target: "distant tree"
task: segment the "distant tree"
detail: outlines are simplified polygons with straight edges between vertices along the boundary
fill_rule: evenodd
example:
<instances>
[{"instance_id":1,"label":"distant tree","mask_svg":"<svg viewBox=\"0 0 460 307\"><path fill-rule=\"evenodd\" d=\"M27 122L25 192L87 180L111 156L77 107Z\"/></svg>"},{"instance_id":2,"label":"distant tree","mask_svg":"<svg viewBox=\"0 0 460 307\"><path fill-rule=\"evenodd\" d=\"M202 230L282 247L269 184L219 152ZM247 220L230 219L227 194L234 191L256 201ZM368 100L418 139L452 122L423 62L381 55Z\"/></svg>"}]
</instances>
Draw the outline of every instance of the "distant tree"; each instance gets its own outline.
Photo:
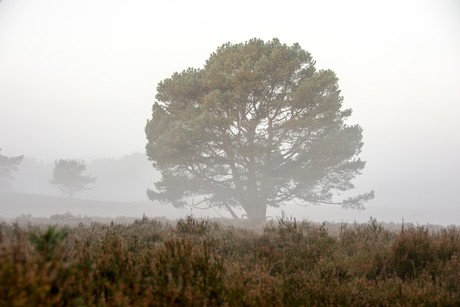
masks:
<instances>
[{"instance_id":1,"label":"distant tree","mask_svg":"<svg viewBox=\"0 0 460 307\"><path fill-rule=\"evenodd\" d=\"M146 147L148 157L162 174L162 180L155 184L157 190L147 190L148 198L181 207L187 204L224 207L236 218L231 206L242 207L250 218L265 218L267 206L278 206L289 200L305 204L335 204L347 208L363 209L363 203L375 197L373 191L360 195L337 201L336 193L353 189L351 181L364 167L366 163L357 157L363 145L361 128L357 125L348 126L345 121L352 113L352 109L343 109L337 77L331 70L316 70L311 55L296 44L289 46L282 44L276 39L267 42L257 39L253 39L248 42L239 44L225 44L209 57L203 69L187 69L159 83L155 102L152 109L152 119L148 121L145 130L148 141Z\"/></svg>"},{"instance_id":2,"label":"distant tree","mask_svg":"<svg viewBox=\"0 0 460 307\"><path fill-rule=\"evenodd\" d=\"M62 193L72 198L75 192L91 189L87 185L96 183L97 177L93 177L90 175L83 176L82 174L86 169L86 165L84 162L80 162L71 159L67 160L60 159L55 161L55 166L53 172L53 178L49 181L53 186L57 186Z\"/></svg>"},{"instance_id":3,"label":"distant tree","mask_svg":"<svg viewBox=\"0 0 460 307\"><path fill-rule=\"evenodd\" d=\"M9 187L10 180L14 180L14 178L11 174L12 171L17 171L18 167L17 166L21 163L23 159L23 155L16 157L7 157L0 154L0 192L4 192L8 191Z\"/></svg>"}]
</instances>

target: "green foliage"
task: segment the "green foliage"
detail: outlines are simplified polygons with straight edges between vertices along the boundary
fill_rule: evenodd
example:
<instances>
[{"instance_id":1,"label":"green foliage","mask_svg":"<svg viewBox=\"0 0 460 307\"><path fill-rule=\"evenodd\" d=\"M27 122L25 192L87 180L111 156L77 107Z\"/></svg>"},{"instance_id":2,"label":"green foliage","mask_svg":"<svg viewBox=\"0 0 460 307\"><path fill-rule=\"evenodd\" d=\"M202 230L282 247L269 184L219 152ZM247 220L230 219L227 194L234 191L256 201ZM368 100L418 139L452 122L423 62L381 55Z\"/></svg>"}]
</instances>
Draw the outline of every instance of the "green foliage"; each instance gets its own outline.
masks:
<instances>
[{"instance_id":1,"label":"green foliage","mask_svg":"<svg viewBox=\"0 0 460 307\"><path fill-rule=\"evenodd\" d=\"M0 192L3 192L8 191L9 185L9 181L13 180L14 178L11 174L12 171L16 171L18 170L17 166L22 162L23 158L23 156L13 157L7 157L0 154Z\"/></svg>"},{"instance_id":2,"label":"green foliage","mask_svg":"<svg viewBox=\"0 0 460 307\"><path fill-rule=\"evenodd\" d=\"M454 226L430 233L426 227L410 227L398 232L385 229L379 224L343 225L336 235L332 235L327 225L293 221L282 218L275 222L266 223L262 228L251 230L188 218L173 225L144 217L131 224L111 224L93 223L89 225L38 227L22 227L17 224L0 223L0 306L320 306L458 306L460 302L460 230Z\"/></svg>"},{"instance_id":3,"label":"green foliage","mask_svg":"<svg viewBox=\"0 0 460 307\"><path fill-rule=\"evenodd\" d=\"M73 194L80 191L90 189L87 185L96 183L97 177L93 177L90 175L85 176L81 174L86 170L86 164L83 162L79 162L76 160L69 159L67 160L60 159L55 161L55 166L53 172L53 178L49 181L53 186L57 186L62 193L69 196L69 197L73 197Z\"/></svg>"},{"instance_id":4,"label":"green foliage","mask_svg":"<svg viewBox=\"0 0 460 307\"><path fill-rule=\"evenodd\" d=\"M56 249L64 238L68 235L66 229L57 229L57 226L50 226L45 232L41 233L34 233L30 234L29 239L35 248L39 255L43 256L43 259L47 261L51 259Z\"/></svg>"},{"instance_id":5,"label":"green foliage","mask_svg":"<svg viewBox=\"0 0 460 307\"><path fill-rule=\"evenodd\" d=\"M176 231L183 234L200 235L204 236L210 229L211 225L212 224L208 221L204 220L198 220L191 218L193 217L188 216L185 220L183 219L179 219L176 225Z\"/></svg>"},{"instance_id":6,"label":"green foliage","mask_svg":"<svg viewBox=\"0 0 460 307\"><path fill-rule=\"evenodd\" d=\"M149 198L178 206L193 205L190 201L195 197L206 207L218 206L224 207L232 213L231 206L241 206L250 218L265 218L267 206L278 206L286 201L295 200L308 204L335 203L344 207L362 209L363 203L373 198L373 192L335 202L334 193L355 188L351 182L366 165L358 157L362 147L362 130L358 125L350 126L344 122L352 113L350 109L342 109L342 101L335 74L329 70L317 71L312 56L297 44L290 46L281 44L277 39L265 42L256 38L241 44L225 44L209 57L203 69L187 69L159 83L155 102L152 109L152 119L148 121L145 130L148 141L146 148L148 157L162 174L162 180L155 184L157 191L147 190Z\"/></svg>"}]
</instances>

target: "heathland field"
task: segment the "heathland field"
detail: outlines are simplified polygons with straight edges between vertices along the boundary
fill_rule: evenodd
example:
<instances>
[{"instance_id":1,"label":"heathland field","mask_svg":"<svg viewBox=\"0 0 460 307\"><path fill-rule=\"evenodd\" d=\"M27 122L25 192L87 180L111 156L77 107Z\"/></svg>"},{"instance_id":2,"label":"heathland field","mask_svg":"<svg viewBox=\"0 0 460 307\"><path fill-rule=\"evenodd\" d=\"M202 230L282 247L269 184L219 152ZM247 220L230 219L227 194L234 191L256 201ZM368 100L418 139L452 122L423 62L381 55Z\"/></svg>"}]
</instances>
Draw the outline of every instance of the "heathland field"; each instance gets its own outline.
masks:
<instances>
[{"instance_id":1,"label":"heathland field","mask_svg":"<svg viewBox=\"0 0 460 307\"><path fill-rule=\"evenodd\" d=\"M273 222L242 221L237 224L188 218L174 222L144 218L130 223L117 221L105 223L89 221L68 215L54 217L54 226L26 221L25 217L12 223L0 222L0 306L275 306L460 306L460 230L455 227L429 229L425 226L401 225L396 229L389 229L371 219L367 224L317 224L284 219Z\"/></svg>"}]
</instances>

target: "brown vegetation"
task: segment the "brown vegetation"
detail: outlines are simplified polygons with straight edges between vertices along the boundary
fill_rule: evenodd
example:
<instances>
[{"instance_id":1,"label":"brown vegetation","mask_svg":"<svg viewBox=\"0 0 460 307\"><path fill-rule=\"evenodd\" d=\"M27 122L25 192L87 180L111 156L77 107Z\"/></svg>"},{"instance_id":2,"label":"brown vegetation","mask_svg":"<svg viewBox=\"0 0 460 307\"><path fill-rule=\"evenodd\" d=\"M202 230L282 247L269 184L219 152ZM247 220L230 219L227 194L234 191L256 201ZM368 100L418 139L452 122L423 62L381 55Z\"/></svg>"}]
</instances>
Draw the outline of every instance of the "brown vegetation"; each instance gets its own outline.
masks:
<instances>
[{"instance_id":1,"label":"brown vegetation","mask_svg":"<svg viewBox=\"0 0 460 307\"><path fill-rule=\"evenodd\" d=\"M385 306L402 305L406 306L425 305L456 306L460 305L460 230L454 226L431 231L425 226L402 227L397 231L386 229L372 220L366 225L341 225L336 231L323 225L281 219L277 222L264 223L259 229L247 229L210 221L187 218L172 224L167 221L150 220L145 217L130 224L93 222L89 224L50 226L1 222L0 227L0 306L241 306Z\"/></svg>"}]
</instances>

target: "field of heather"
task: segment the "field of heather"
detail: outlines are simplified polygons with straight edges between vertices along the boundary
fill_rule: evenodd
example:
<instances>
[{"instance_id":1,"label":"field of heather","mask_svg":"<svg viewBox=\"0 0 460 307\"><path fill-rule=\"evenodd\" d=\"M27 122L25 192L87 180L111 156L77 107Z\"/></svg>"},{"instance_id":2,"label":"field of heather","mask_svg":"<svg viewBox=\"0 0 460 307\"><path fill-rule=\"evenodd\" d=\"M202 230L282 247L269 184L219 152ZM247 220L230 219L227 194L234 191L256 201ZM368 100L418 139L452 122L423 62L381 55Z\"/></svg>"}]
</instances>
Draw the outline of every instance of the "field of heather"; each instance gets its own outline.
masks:
<instances>
[{"instance_id":1,"label":"field of heather","mask_svg":"<svg viewBox=\"0 0 460 307\"><path fill-rule=\"evenodd\" d=\"M317 224L284 219L270 222L243 221L236 223L188 218L177 221L159 220L144 218L132 222L119 220L96 222L68 215L55 216L51 220L27 220L25 217L0 224L0 306L277 306L458 306L460 302L460 230L453 226L449 228L406 225L391 229L371 220L366 224Z\"/></svg>"}]
</instances>

